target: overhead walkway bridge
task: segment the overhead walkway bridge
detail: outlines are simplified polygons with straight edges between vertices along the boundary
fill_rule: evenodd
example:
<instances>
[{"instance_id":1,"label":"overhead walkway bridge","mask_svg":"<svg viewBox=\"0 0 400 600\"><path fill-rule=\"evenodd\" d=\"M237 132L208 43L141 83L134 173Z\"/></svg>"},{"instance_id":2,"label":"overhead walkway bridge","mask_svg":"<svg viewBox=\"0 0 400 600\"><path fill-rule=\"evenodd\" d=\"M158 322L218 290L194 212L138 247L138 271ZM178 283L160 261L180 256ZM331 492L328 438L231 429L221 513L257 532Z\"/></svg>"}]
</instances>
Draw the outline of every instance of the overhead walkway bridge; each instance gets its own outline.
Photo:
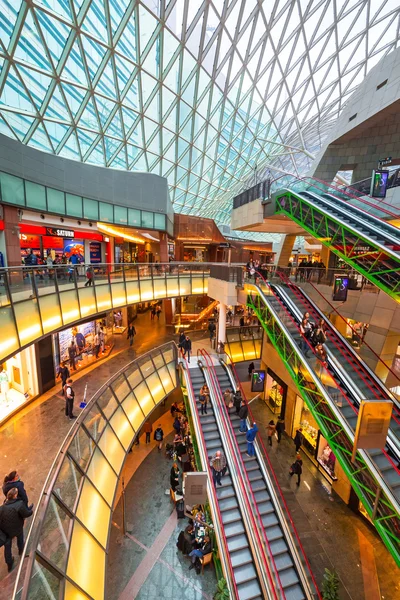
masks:
<instances>
[{"instance_id":1,"label":"overhead walkway bridge","mask_svg":"<svg viewBox=\"0 0 400 600\"><path fill-rule=\"evenodd\" d=\"M377 205L372 198L368 199L360 196L354 196L336 187L312 178L298 179L294 178L286 183L285 187L274 194L275 212L287 216L369 280L396 300L400 302L400 229L387 222L400 216L385 207L384 201Z\"/></svg>"},{"instance_id":2,"label":"overhead walkway bridge","mask_svg":"<svg viewBox=\"0 0 400 600\"><path fill-rule=\"evenodd\" d=\"M400 472L398 468L399 452L399 406L394 406L389 436L385 448L369 451L359 450L353 465L352 456L358 409L361 400L377 397L384 397L394 400L392 396L354 353L332 326L328 324L328 368L324 367L314 356L307 358L299 348L301 338L299 323L302 314L307 310L316 317L320 314L304 293L292 284L278 286L267 284L260 276L259 285L245 283L249 304L255 311L271 342L281 357L293 380L354 489L395 560L400 564Z\"/></svg>"},{"instance_id":3,"label":"overhead walkway bridge","mask_svg":"<svg viewBox=\"0 0 400 600\"><path fill-rule=\"evenodd\" d=\"M216 502L216 511L220 516L225 538L225 551L229 559L229 578L232 598L257 600L263 598L297 600L321 598L319 593L276 480L264 461L265 449L255 442L256 458L247 457L245 436L237 434L238 417L229 413L223 401L222 388L239 385L238 379L225 363L215 367L211 358L205 350L199 350L197 366L183 369L197 440L202 457L203 469L210 471L209 459L218 450L222 450L227 458L228 474L223 477L221 486L212 487L212 493ZM200 414L199 391L204 382L209 386L211 402L206 414Z\"/></svg>"}]
</instances>

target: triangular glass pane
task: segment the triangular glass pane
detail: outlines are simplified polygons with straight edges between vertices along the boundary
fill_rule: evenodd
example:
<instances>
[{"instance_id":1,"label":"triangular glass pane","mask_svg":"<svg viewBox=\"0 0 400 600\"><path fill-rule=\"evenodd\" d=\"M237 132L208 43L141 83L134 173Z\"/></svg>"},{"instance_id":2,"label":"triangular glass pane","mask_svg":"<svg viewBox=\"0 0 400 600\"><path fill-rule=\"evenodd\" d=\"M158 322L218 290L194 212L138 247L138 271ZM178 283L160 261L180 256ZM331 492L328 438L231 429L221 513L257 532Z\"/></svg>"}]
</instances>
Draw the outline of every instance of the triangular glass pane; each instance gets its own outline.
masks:
<instances>
[{"instance_id":1,"label":"triangular glass pane","mask_svg":"<svg viewBox=\"0 0 400 600\"><path fill-rule=\"evenodd\" d=\"M116 48L118 52L135 62L137 62L138 57L137 38L136 21L134 18L134 13L133 13L117 44Z\"/></svg>"},{"instance_id":2,"label":"triangular glass pane","mask_svg":"<svg viewBox=\"0 0 400 600\"><path fill-rule=\"evenodd\" d=\"M140 3L139 8L139 31L140 51L142 55L156 29L158 26L158 22Z\"/></svg>"},{"instance_id":3,"label":"triangular glass pane","mask_svg":"<svg viewBox=\"0 0 400 600\"><path fill-rule=\"evenodd\" d=\"M147 53L145 58L143 60L143 53L141 58L142 62L142 68L154 77L158 79L160 78L160 34L155 40Z\"/></svg>"},{"instance_id":4,"label":"triangular glass pane","mask_svg":"<svg viewBox=\"0 0 400 600\"><path fill-rule=\"evenodd\" d=\"M0 40L1 38L6 49L8 48L9 42L13 32L16 21L19 11L20 5L16 3L8 2L2 5L2 17L0 20ZM6 131L9 133L7 126L4 126Z\"/></svg>"},{"instance_id":5,"label":"triangular glass pane","mask_svg":"<svg viewBox=\"0 0 400 600\"><path fill-rule=\"evenodd\" d=\"M66 83L62 83L61 85L69 107L74 117L76 113L77 113L84 99L84 93L81 88L78 88L72 85Z\"/></svg>"},{"instance_id":6,"label":"triangular glass pane","mask_svg":"<svg viewBox=\"0 0 400 600\"><path fill-rule=\"evenodd\" d=\"M179 46L179 42L167 29L163 29L162 36L163 34L163 71L165 70Z\"/></svg>"},{"instance_id":7,"label":"triangular glass pane","mask_svg":"<svg viewBox=\"0 0 400 600\"><path fill-rule=\"evenodd\" d=\"M100 131L100 128L98 120L96 111L93 103L93 99L89 98L79 120L79 125L90 129L96 132Z\"/></svg>"},{"instance_id":8,"label":"triangular glass pane","mask_svg":"<svg viewBox=\"0 0 400 600\"><path fill-rule=\"evenodd\" d=\"M77 128L77 136L82 156L84 157L89 149L96 140L98 135L95 133L84 130Z\"/></svg>"},{"instance_id":9,"label":"triangular glass pane","mask_svg":"<svg viewBox=\"0 0 400 600\"><path fill-rule=\"evenodd\" d=\"M99 67L106 52L106 48L92 39L82 34L80 38L84 49L86 62L91 80L93 81L98 71Z\"/></svg>"},{"instance_id":10,"label":"triangular glass pane","mask_svg":"<svg viewBox=\"0 0 400 600\"><path fill-rule=\"evenodd\" d=\"M26 91L15 71L13 66L11 65L8 76L6 79L1 98L1 102L6 105L15 107L23 111L36 115L37 111L36 107L32 104Z\"/></svg>"},{"instance_id":11,"label":"triangular glass pane","mask_svg":"<svg viewBox=\"0 0 400 600\"><path fill-rule=\"evenodd\" d=\"M104 154L102 141L101 139L87 158L86 157L87 162L89 162L93 164L100 165L104 166L105 164Z\"/></svg>"},{"instance_id":12,"label":"triangular glass pane","mask_svg":"<svg viewBox=\"0 0 400 600\"><path fill-rule=\"evenodd\" d=\"M141 71L142 96L142 101L143 105L142 108L143 110L146 103L154 89L157 84L156 80L151 77L146 73L143 71Z\"/></svg>"},{"instance_id":13,"label":"triangular glass pane","mask_svg":"<svg viewBox=\"0 0 400 600\"><path fill-rule=\"evenodd\" d=\"M117 99L116 91L116 87L114 79L114 74L113 67L112 58L110 58L104 68L103 72L99 81L96 87L96 92L103 94L108 97L113 99Z\"/></svg>"},{"instance_id":14,"label":"triangular glass pane","mask_svg":"<svg viewBox=\"0 0 400 600\"><path fill-rule=\"evenodd\" d=\"M35 119L34 117L29 117L22 114L18 114L6 111L4 111L2 115L4 119L13 130L16 135L20 141L22 141ZM6 134L9 135L9 132Z\"/></svg>"},{"instance_id":15,"label":"triangular glass pane","mask_svg":"<svg viewBox=\"0 0 400 600\"><path fill-rule=\"evenodd\" d=\"M95 2L91 2L89 8L83 21L81 26L83 30L89 33L95 37L95 38L99 39L105 43L108 43L107 24L104 12L104 8L103 3Z\"/></svg>"},{"instance_id":16,"label":"triangular glass pane","mask_svg":"<svg viewBox=\"0 0 400 600\"><path fill-rule=\"evenodd\" d=\"M74 131L73 131L65 144L62 149L60 153L61 156L72 158L76 160L81 160L80 150L79 147L76 136Z\"/></svg>"},{"instance_id":17,"label":"triangular glass pane","mask_svg":"<svg viewBox=\"0 0 400 600\"><path fill-rule=\"evenodd\" d=\"M38 110L40 110L44 98L50 85L52 84L52 79L44 74L33 71L18 64L18 70L24 81L25 85L29 91L32 98Z\"/></svg>"},{"instance_id":18,"label":"triangular glass pane","mask_svg":"<svg viewBox=\"0 0 400 600\"><path fill-rule=\"evenodd\" d=\"M123 106L122 109L122 116L126 132L130 130L136 120L139 114Z\"/></svg>"},{"instance_id":19,"label":"triangular glass pane","mask_svg":"<svg viewBox=\"0 0 400 600\"><path fill-rule=\"evenodd\" d=\"M47 57L45 48L44 48L40 37L37 31L36 25L33 19L31 11L29 9L26 15L21 34L18 38L18 41L14 53L15 59L20 59L25 62L41 68L47 71L53 71Z\"/></svg>"},{"instance_id":20,"label":"triangular glass pane","mask_svg":"<svg viewBox=\"0 0 400 600\"><path fill-rule=\"evenodd\" d=\"M56 148L59 143L63 138L67 132L69 128L64 124L59 123L52 121L45 121L45 127L48 133L54 148Z\"/></svg>"},{"instance_id":21,"label":"triangular glass pane","mask_svg":"<svg viewBox=\"0 0 400 600\"><path fill-rule=\"evenodd\" d=\"M54 88L44 116L47 117L64 120L70 122L71 118L58 84Z\"/></svg>"},{"instance_id":22,"label":"triangular glass pane","mask_svg":"<svg viewBox=\"0 0 400 600\"><path fill-rule=\"evenodd\" d=\"M41 27L42 34L45 40L50 56L56 68L64 48L64 40L68 39L71 29L61 21L55 19L46 12L37 9L36 16ZM59 7L60 3L56 0L53 0ZM63 8L69 10L67 6L64 3Z\"/></svg>"},{"instance_id":23,"label":"triangular glass pane","mask_svg":"<svg viewBox=\"0 0 400 600\"><path fill-rule=\"evenodd\" d=\"M137 76L130 85L128 90L125 94L123 100L123 104L130 108L140 111L139 94L139 79Z\"/></svg>"},{"instance_id":24,"label":"triangular glass pane","mask_svg":"<svg viewBox=\"0 0 400 600\"><path fill-rule=\"evenodd\" d=\"M39 124L37 127L30 140L30 145L40 149L40 150L53 153L54 151L49 141L48 137L42 124Z\"/></svg>"}]
</instances>

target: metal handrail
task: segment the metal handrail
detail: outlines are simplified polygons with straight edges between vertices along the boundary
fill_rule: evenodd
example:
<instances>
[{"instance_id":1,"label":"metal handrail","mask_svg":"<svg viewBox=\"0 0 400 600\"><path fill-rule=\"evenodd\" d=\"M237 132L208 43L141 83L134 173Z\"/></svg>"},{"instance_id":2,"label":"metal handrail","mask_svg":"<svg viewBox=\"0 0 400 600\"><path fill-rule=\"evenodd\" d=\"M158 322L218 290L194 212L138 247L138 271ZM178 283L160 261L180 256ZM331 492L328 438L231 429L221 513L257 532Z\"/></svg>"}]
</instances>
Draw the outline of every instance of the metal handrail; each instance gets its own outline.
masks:
<instances>
[{"instance_id":1,"label":"metal handrail","mask_svg":"<svg viewBox=\"0 0 400 600\"><path fill-rule=\"evenodd\" d=\"M263 458L267 459L269 470L264 474L267 479L268 474L272 473L276 487L279 493L279 495L285 507L286 513L297 541L309 572L312 581L319 599L319 600L323 600L309 562L294 523L289 509L285 499L267 450L261 436L257 436L256 443L261 446ZM225 352L225 353L229 359L229 365L235 377L232 377L227 365L223 359L219 359L227 371L231 381L237 384L240 388L242 397L246 403L251 420L254 424L255 420L251 408L244 391L234 363L229 353ZM295 542L291 538L292 548L296 546ZM264 472L262 460L260 461L260 466ZM287 525L285 515L283 515L285 525ZM301 573L303 576L303 569L300 565ZM290 530L287 534L291 537ZM304 576L307 579L306 573ZM274 488L271 489L275 492ZM296 549L295 556L297 551Z\"/></svg>"},{"instance_id":2,"label":"metal handrail","mask_svg":"<svg viewBox=\"0 0 400 600\"><path fill-rule=\"evenodd\" d=\"M222 556L222 561L225 567L225 574L227 578L228 587L231 586L230 592L234 591L234 597L239 600L239 595L234 575L233 568L229 551L218 501L215 490L211 483L212 476L207 454L205 450L206 446L203 432L200 423L200 419L196 402L196 398L191 379L187 360L185 356L180 357L182 368L186 375L185 379L188 384L191 395L195 418L193 422L196 429L196 438L201 440L201 457L203 465L203 469L205 468L208 474L208 496L212 507L215 512L219 526L217 531L221 536L225 551ZM225 563L227 560L227 566Z\"/></svg>"},{"instance_id":3,"label":"metal handrail","mask_svg":"<svg viewBox=\"0 0 400 600\"><path fill-rule=\"evenodd\" d=\"M275 572L274 574L282 595L283 600L286 597L269 543L266 537L261 518L248 477L246 470L240 467L237 455L238 451L236 439L236 449L234 450L232 442L232 436L229 435L228 427L226 421L226 415L224 411L225 406L222 400L222 393L211 358L205 349L197 350L204 358L211 374L212 372L211 380L216 400L218 404L219 411L223 417L222 421L225 437L230 448L232 456L237 472L241 474L241 478L240 482L243 495L250 519L259 544L259 548L261 551L261 559L264 564L265 570L275 599L278 600L276 592L276 588L265 551L265 546L269 549L271 562ZM253 498L253 506L256 510L259 521L259 526L256 524L249 500L249 494ZM263 546L260 536L260 530L264 541ZM243 477L246 481L246 488L243 484Z\"/></svg>"},{"instance_id":4,"label":"metal handrail","mask_svg":"<svg viewBox=\"0 0 400 600\"><path fill-rule=\"evenodd\" d=\"M260 288L254 284L249 284L256 288L256 293L261 295L264 302L277 321L284 332L287 340L305 369L308 373L319 392L323 396L325 401L350 440L354 443L354 432L337 408L327 392L303 356L286 327L279 316L271 305L267 301L264 294ZM398 513L400 514L400 506L392 491L383 479L369 455L362 449L357 450L374 478L377 486L381 487ZM300 329L290 314L288 314L282 302L276 296L271 289L268 283L264 281L265 285L270 291L273 296L277 299L287 315L300 333Z\"/></svg>"},{"instance_id":5,"label":"metal handrail","mask_svg":"<svg viewBox=\"0 0 400 600\"><path fill-rule=\"evenodd\" d=\"M81 425L97 400L108 387L124 372L139 360L165 348L172 347L177 352L177 346L173 340L156 347L149 351L142 354L132 361L120 369L101 386L92 396L71 427L66 437L63 441L57 454L53 462L43 487L35 510L19 565L13 593L13 599L27 600L29 592L29 586L31 580L36 551L39 544L42 529L47 512L51 497L52 491L62 467L67 452L76 436ZM23 577L22 595L18 598L18 589L21 584L20 579L23 569L26 565L26 572ZM147 419L149 415L144 415L143 423ZM32 539L32 547L27 543ZM135 438L139 430L137 430L133 439ZM29 554L26 553L29 545ZM29 562L26 564L25 557Z\"/></svg>"}]
</instances>

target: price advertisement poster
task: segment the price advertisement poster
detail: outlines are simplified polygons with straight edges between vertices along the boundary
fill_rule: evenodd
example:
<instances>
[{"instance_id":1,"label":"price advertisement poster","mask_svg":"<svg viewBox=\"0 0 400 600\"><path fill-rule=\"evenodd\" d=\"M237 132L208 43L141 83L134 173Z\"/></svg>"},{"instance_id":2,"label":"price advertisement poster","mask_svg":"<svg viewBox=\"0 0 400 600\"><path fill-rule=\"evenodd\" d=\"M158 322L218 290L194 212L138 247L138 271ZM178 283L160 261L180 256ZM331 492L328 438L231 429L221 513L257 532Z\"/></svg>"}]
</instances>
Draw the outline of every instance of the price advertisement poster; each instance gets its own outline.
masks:
<instances>
[{"instance_id":1,"label":"price advertisement poster","mask_svg":"<svg viewBox=\"0 0 400 600\"><path fill-rule=\"evenodd\" d=\"M93 264L97 263L101 263L102 258L101 255L101 242L91 242L90 245L90 263Z\"/></svg>"}]
</instances>

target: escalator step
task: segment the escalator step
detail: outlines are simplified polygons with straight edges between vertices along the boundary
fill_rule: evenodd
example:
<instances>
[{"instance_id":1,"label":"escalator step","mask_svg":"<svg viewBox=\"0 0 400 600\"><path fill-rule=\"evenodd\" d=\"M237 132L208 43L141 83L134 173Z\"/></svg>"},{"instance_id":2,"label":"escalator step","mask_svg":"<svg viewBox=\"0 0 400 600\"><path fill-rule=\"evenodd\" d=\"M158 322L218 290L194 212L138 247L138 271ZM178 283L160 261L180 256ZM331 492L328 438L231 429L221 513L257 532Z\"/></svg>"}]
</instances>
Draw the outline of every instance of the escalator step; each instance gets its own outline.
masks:
<instances>
[{"instance_id":1,"label":"escalator step","mask_svg":"<svg viewBox=\"0 0 400 600\"><path fill-rule=\"evenodd\" d=\"M255 579L238 585L238 590L239 600L258 600L258 598L262 598L260 586L257 579Z\"/></svg>"},{"instance_id":2,"label":"escalator step","mask_svg":"<svg viewBox=\"0 0 400 600\"><path fill-rule=\"evenodd\" d=\"M254 580L257 576L255 568L252 563L248 563L234 568L234 573L235 579L237 584L239 584Z\"/></svg>"},{"instance_id":3,"label":"escalator step","mask_svg":"<svg viewBox=\"0 0 400 600\"><path fill-rule=\"evenodd\" d=\"M285 598L287 600L305 600L305 596L303 591L299 583L298 583L286 588L284 588Z\"/></svg>"},{"instance_id":4,"label":"escalator step","mask_svg":"<svg viewBox=\"0 0 400 600\"><path fill-rule=\"evenodd\" d=\"M234 552L231 551L231 562L233 567L243 565L248 563L253 562L253 558L248 548L247 547L241 549Z\"/></svg>"},{"instance_id":5,"label":"escalator step","mask_svg":"<svg viewBox=\"0 0 400 600\"><path fill-rule=\"evenodd\" d=\"M266 502L270 502L270 497L267 491L265 490L261 490L254 493L254 496L257 502L257 503Z\"/></svg>"},{"instance_id":6,"label":"escalator step","mask_svg":"<svg viewBox=\"0 0 400 600\"><path fill-rule=\"evenodd\" d=\"M215 423L215 419L214 422L208 423L203 423L202 421L202 426L203 434L208 433L213 431L218 430L216 422Z\"/></svg>"},{"instance_id":7,"label":"escalator step","mask_svg":"<svg viewBox=\"0 0 400 600\"><path fill-rule=\"evenodd\" d=\"M235 508L238 508L238 502L236 498L237 497L231 497L224 499L219 497L218 501L219 507L221 512Z\"/></svg>"},{"instance_id":8,"label":"escalator step","mask_svg":"<svg viewBox=\"0 0 400 600\"><path fill-rule=\"evenodd\" d=\"M237 507L232 509L226 510L221 513L222 519L222 521L225 527L228 523L233 523L241 519L241 514Z\"/></svg>"},{"instance_id":9,"label":"escalator step","mask_svg":"<svg viewBox=\"0 0 400 600\"><path fill-rule=\"evenodd\" d=\"M231 553L240 550L244 549L248 549L248 542L246 536L243 534L239 534L237 535L231 536L227 541L228 548Z\"/></svg>"},{"instance_id":10,"label":"escalator step","mask_svg":"<svg viewBox=\"0 0 400 600\"><path fill-rule=\"evenodd\" d=\"M218 487L217 492L217 497L219 501L222 500L230 498L235 498L236 500L236 495L233 486L231 486L226 488Z\"/></svg>"},{"instance_id":11,"label":"escalator step","mask_svg":"<svg viewBox=\"0 0 400 600\"><path fill-rule=\"evenodd\" d=\"M250 482L251 487L254 492L257 491L261 490L266 489L266 485L263 479L252 482Z\"/></svg>"},{"instance_id":12,"label":"escalator step","mask_svg":"<svg viewBox=\"0 0 400 600\"><path fill-rule=\"evenodd\" d=\"M281 529L278 524L269 528L268 529L266 533L269 541L274 541L278 539L283 539L283 534Z\"/></svg>"},{"instance_id":13,"label":"escalator step","mask_svg":"<svg viewBox=\"0 0 400 600\"><path fill-rule=\"evenodd\" d=\"M298 576L294 568L291 567L286 569L279 572L280 579L282 584L284 588L291 586L295 584L298 584L299 580Z\"/></svg>"},{"instance_id":14,"label":"escalator step","mask_svg":"<svg viewBox=\"0 0 400 600\"><path fill-rule=\"evenodd\" d=\"M263 524L266 529L266 530L267 536L269 531L269 530L277 525L278 525L278 519L275 512L271 512L262 516L262 520Z\"/></svg>"},{"instance_id":15,"label":"escalator step","mask_svg":"<svg viewBox=\"0 0 400 600\"><path fill-rule=\"evenodd\" d=\"M225 534L227 538L241 534L243 534L245 531L243 524L240 520L239 522L229 523L229 524L225 526Z\"/></svg>"},{"instance_id":16,"label":"escalator step","mask_svg":"<svg viewBox=\"0 0 400 600\"><path fill-rule=\"evenodd\" d=\"M274 540L269 539L270 547L271 547L271 551L276 561L276 557L281 555L282 553L286 553L288 549L285 541L281 536L281 538Z\"/></svg>"},{"instance_id":17,"label":"escalator step","mask_svg":"<svg viewBox=\"0 0 400 600\"><path fill-rule=\"evenodd\" d=\"M276 567L278 571L278 572L293 566L293 562L289 552L279 554L275 560Z\"/></svg>"},{"instance_id":18,"label":"escalator step","mask_svg":"<svg viewBox=\"0 0 400 600\"><path fill-rule=\"evenodd\" d=\"M258 506L258 510L261 516L262 515L268 514L275 511L273 505L270 500L264 501L258 501L256 497L257 504Z\"/></svg>"}]
</instances>

